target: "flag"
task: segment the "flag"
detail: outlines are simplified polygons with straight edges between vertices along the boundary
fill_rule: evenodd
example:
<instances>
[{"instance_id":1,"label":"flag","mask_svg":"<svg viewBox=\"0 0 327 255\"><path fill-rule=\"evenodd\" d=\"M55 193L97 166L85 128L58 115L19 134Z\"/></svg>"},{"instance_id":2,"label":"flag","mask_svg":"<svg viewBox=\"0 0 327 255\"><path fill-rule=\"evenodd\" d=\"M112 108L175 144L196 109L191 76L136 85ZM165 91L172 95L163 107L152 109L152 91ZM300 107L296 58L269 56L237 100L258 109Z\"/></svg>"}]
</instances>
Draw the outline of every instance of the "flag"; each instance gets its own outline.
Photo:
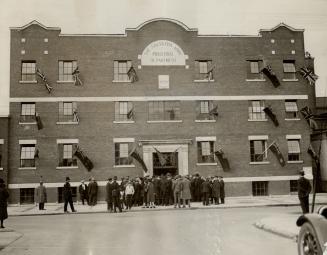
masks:
<instances>
[{"instance_id":1,"label":"flag","mask_svg":"<svg viewBox=\"0 0 327 255\"><path fill-rule=\"evenodd\" d=\"M37 158L39 158L39 150L36 148L34 152L34 159Z\"/></svg>"},{"instance_id":2,"label":"flag","mask_svg":"<svg viewBox=\"0 0 327 255\"><path fill-rule=\"evenodd\" d=\"M170 120L174 120L175 118L175 110L173 109L169 110L168 111L170 115L169 114Z\"/></svg>"},{"instance_id":3,"label":"flag","mask_svg":"<svg viewBox=\"0 0 327 255\"><path fill-rule=\"evenodd\" d=\"M127 73L129 79L133 84L133 82L137 82L138 81L138 77L134 68L132 67L134 66L131 66Z\"/></svg>"},{"instance_id":4,"label":"flag","mask_svg":"<svg viewBox=\"0 0 327 255\"><path fill-rule=\"evenodd\" d=\"M78 66L76 68L72 73L74 80L74 85L81 85L83 84L79 77L80 72Z\"/></svg>"},{"instance_id":5,"label":"flag","mask_svg":"<svg viewBox=\"0 0 327 255\"><path fill-rule=\"evenodd\" d=\"M218 112L218 106L217 104L214 108L209 111L209 115L215 115L213 116L218 117L219 113Z\"/></svg>"},{"instance_id":6,"label":"flag","mask_svg":"<svg viewBox=\"0 0 327 255\"><path fill-rule=\"evenodd\" d=\"M133 108L131 109L130 110L127 114L127 119L130 120L134 117L134 109Z\"/></svg>"},{"instance_id":7,"label":"flag","mask_svg":"<svg viewBox=\"0 0 327 255\"><path fill-rule=\"evenodd\" d=\"M300 111L302 114L305 120L307 120L308 123L310 128L314 129L318 129L318 125L314 119L314 115L313 115L311 110L308 106L304 106L306 107L303 107Z\"/></svg>"},{"instance_id":8,"label":"flag","mask_svg":"<svg viewBox=\"0 0 327 255\"><path fill-rule=\"evenodd\" d=\"M88 171L91 171L92 170L94 166L92 162L84 153L77 145L74 155L76 155Z\"/></svg>"},{"instance_id":9,"label":"flag","mask_svg":"<svg viewBox=\"0 0 327 255\"><path fill-rule=\"evenodd\" d=\"M214 153L218 159L224 171L229 171L230 169L229 161L228 160L224 154L223 150L222 149L218 149L218 150L214 152Z\"/></svg>"},{"instance_id":10,"label":"flag","mask_svg":"<svg viewBox=\"0 0 327 255\"><path fill-rule=\"evenodd\" d=\"M316 81L318 78L318 76L314 74L312 70L311 70L306 67L302 67L300 70L300 72L304 79L306 79L309 83L310 85L314 85Z\"/></svg>"},{"instance_id":11,"label":"flag","mask_svg":"<svg viewBox=\"0 0 327 255\"><path fill-rule=\"evenodd\" d=\"M270 80L274 86L275 87L281 86L280 85L280 83L276 75L272 70L272 69L270 65L268 65L262 69L261 72L265 74Z\"/></svg>"},{"instance_id":12,"label":"flag","mask_svg":"<svg viewBox=\"0 0 327 255\"><path fill-rule=\"evenodd\" d=\"M73 109L73 118L74 122L79 122L79 119L78 114L76 109Z\"/></svg>"},{"instance_id":13,"label":"flag","mask_svg":"<svg viewBox=\"0 0 327 255\"><path fill-rule=\"evenodd\" d=\"M164 154L159 151L158 149L154 148L158 156L161 167L162 166L166 165L167 161L167 159Z\"/></svg>"},{"instance_id":14,"label":"flag","mask_svg":"<svg viewBox=\"0 0 327 255\"><path fill-rule=\"evenodd\" d=\"M285 165L285 160L282 154L279 149L277 144L275 143L277 142L273 142L269 147L269 148L274 154L278 160L281 166L284 167Z\"/></svg>"},{"instance_id":15,"label":"flag","mask_svg":"<svg viewBox=\"0 0 327 255\"><path fill-rule=\"evenodd\" d=\"M207 81L213 80L213 71L214 67L213 67L206 73L205 78L205 79L209 80Z\"/></svg>"},{"instance_id":16,"label":"flag","mask_svg":"<svg viewBox=\"0 0 327 255\"><path fill-rule=\"evenodd\" d=\"M44 129L43 128L43 124L39 115L37 114L39 113L35 113L36 123L37 121L37 126L38 130Z\"/></svg>"},{"instance_id":17,"label":"flag","mask_svg":"<svg viewBox=\"0 0 327 255\"><path fill-rule=\"evenodd\" d=\"M52 93L51 92L53 88L53 87L50 86L47 81L46 77L42 72L41 70L37 68L36 73L42 80L45 86L48 91L48 93Z\"/></svg>"},{"instance_id":18,"label":"flag","mask_svg":"<svg viewBox=\"0 0 327 255\"><path fill-rule=\"evenodd\" d=\"M130 156L134 158L135 160L139 162L142 167L144 171L144 172L148 172L148 170L143 160L137 151L136 148L130 153Z\"/></svg>"},{"instance_id":19,"label":"flag","mask_svg":"<svg viewBox=\"0 0 327 255\"><path fill-rule=\"evenodd\" d=\"M273 122L276 127L279 126L279 123L276 116L273 112L271 107L265 107L263 110Z\"/></svg>"},{"instance_id":20,"label":"flag","mask_svg":"<svg viewBox=\"0 0 327 255\"><path fill-rule=\"evenodd\" d=\"M314 150L311 144L310 144L307 151L315 162L317 163L319 161L319 157Z\"/></svg>"}]
</instances>

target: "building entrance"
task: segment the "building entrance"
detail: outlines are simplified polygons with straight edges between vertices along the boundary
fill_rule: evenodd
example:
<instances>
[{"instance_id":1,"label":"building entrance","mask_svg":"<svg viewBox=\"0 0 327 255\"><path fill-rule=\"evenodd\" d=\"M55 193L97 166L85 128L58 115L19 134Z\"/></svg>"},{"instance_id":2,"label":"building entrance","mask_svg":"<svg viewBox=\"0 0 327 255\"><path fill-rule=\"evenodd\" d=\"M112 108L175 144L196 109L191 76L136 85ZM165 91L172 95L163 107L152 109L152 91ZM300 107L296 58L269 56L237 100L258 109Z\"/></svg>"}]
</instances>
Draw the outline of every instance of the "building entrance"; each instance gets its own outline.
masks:
<instances>
[{"instance_id":1,"label":"building entrance","mask_svg":"<svg viewBox=\"0 0 327 255\"><path fill-rule=\"evenodd\" d=\"M178 173L178 152L154 152L153 155L153 175L165 175L169 173L173 176L177 175Z\"/></svg>"}]
</instances>

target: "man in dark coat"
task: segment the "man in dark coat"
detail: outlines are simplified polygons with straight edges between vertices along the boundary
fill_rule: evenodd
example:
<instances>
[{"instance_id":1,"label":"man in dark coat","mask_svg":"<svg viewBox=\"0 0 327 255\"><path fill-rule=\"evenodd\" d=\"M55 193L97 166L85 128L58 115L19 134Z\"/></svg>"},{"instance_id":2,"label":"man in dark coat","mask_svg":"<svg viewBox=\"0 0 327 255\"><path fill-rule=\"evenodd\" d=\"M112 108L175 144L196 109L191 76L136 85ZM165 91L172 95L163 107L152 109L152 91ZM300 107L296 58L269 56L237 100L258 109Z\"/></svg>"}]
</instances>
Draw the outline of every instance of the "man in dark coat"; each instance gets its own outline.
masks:
<instances>
[{"instance_id":1,"label":"man in dark coat","mask_svg":"<svg viewBox=\"0 0 327 255\"><path fill-rule=\"evenodd\" d=\"M68 213L67 208L68 202L70 206L72 212L76 212L76 210L74 209L72 197L72 192L70 182L70 178L68 177L66 177L66 181L63 188L64 206L64 212L67 213Z\"/></svg>"},{"instance_id":2,"label":"man in dark coat","mask_svg":"<svg viewBox=\"0 0 327 255\"><path fill-rule=\"evenodd\" d=\"M160 205L160 199L161 201L160 194L161 193L160 190L161 183L160 176L155 176L153 181L155 196L155 205Z\"/></svg>"},{"instance_id":3,"label":"man in dark coat","mask_svg":"<svg viewBox=\"0 0 327 255\"><path fill-rule=\"evenodd\" d=\"M208 178L204 180L201 185L202 197L203 205L208 206L209 204L209 199L210 185L209 178Z\"/></svg>"},{"instance_id":4,"label":"man in dark coat","mask_svg":"<svg viewBox=\"0 0 327 255\"><path fill-rule=\"evenodd\" d=\"M84 182L84 180L82 180L80 185L79 186L79 190L80 198L82 202L83 206L85 204L84 201L87 201L88 204L88 187Z\"/></svg>"},{"instance_id":5,"label":"man in dark coat","mask_svg":"<svg viewBox=\"0 0 327 255\"><path fill-rule=\"evenodd\" d=\"M4 220L8 218L7 207L7 201L9 197L9 194L4 183L4 181L1 177L0 179L0 216L1 228L5 228L3 224Z\"/></svg>"},{"instance_id":6,"label":"man in dark coat","mask_svg":"<svg viewBox=\"0 0 327 255\"><path fill-rule=\"evenodd\" d=\"M309 180L304 177L305 174L303 170L301 171L300 172L300 177L298 180L298 195L303 214L309 213L309 195L311 191L311 185Z\"/></svg>"},{"instance_id":7,"label":"man in dark coat","mask_svg":"<svg viewBox=\"0 0 327 255\"><path fill-rule=\"evenodd\" d=\"M220 199L222 204L226 203L225 202L225 190L224 186L225 184L222 176L219 176L220 188Z\"/></svg>"},{"instance_id":8,"label":"man in dark coat","mask_svg":"<svg viewBox=\"0 0 327 255\"><path fill-rule=\"evenodd\" d=\"M89 201L89 205L94 206L97 204L97 200L98 186L96 180L92 177L88 187L88 193Z\"/></svg>"},{"instance_id":9,"label":"man in dark coat","mask_svg":"<svg viewBox=\"0 0 327 255\"><path fill-rule=\"evenodd\" d=\"M214 203L217 205L219 204L220 194L220 182L217 175L216 177L215 175L215 177L212 183L212 194L214 199Z\"/></svg>"},{"instance_id":10,"label":"man in dark coat","mask_svg":"<svg viewBox=\"0 0 327 255\"><path fill-rule=\"evenodd\" d=\"M45 210L44 207L44 205L47 201L47 195L46 188L43 184L43 181L40 181L40 185L35 189L35 200L39 205L39 210Z\"/></svg>"},{"instance_id":11,"label":"man in dark coat","mask_svg":"<svg viewBox=\"0 0 327 255\"><path fill-rule=\"evenodd\" d=\"M107 205L107 209L111 214L113 210L113 199L112 195L113 185L113 181L111 177L110 179L109 177L108 182L106 185L106 197Z\"/></svg>"},{"instance_id":12,"label":"man in dark coat","mask_svg":"<svg viewBox=\"0 0 327 255\"><path fill-rule=\"evenodd\" d=\"M122 209L120 203L120 187L118 183L117 182L117 176L114 176L114 180L112 184L112 193L113 205L114 213L118 212L116 210L116 209L118 206L119 212L122 212Z\"/></svg>"}]
</instances>

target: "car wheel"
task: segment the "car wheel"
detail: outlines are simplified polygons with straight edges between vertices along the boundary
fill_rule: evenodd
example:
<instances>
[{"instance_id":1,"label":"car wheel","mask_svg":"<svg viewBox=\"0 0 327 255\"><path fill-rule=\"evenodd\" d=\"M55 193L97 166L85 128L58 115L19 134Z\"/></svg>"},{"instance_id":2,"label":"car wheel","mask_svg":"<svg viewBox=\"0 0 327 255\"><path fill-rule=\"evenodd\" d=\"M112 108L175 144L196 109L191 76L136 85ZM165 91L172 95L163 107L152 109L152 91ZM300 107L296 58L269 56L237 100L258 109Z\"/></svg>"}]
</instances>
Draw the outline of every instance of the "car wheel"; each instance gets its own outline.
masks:
<instances>
[{"instance_id":1,"label":"car wheel","mask_svg":"<svg viewBox=\"0 0 327 255\"><path fill-rule=\"evenodd\" d=\"M298 238L298 243L297 241L298 247L298 254L301 255L322 255L322 252L317 236L313 227L310 223L306 222L301 226L301 227Z\"/></svg>"}]
</instances>

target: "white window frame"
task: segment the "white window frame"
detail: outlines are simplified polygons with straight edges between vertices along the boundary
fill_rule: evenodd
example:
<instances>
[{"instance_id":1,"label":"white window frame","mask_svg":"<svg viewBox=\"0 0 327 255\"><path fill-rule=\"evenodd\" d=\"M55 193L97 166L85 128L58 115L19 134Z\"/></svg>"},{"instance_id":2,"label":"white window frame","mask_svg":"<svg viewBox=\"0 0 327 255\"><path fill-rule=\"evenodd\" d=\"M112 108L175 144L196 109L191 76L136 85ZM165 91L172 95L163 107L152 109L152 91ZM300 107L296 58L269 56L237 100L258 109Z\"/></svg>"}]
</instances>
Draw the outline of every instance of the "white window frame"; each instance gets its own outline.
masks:
<instances>
[{"instance_id":1,"label":"white window frame","mask_svg":"<svg viewBox=\"0 0 327 255\"><path fill-rule=\"evenodd\" d=\"M287 144L288 152L288 160L287 162L292 164L297 163L303 163L303 160L301 160L301 135L286 135ZM290 150L290 143L291 141L295 141L297 142L296 146L298 150L294 151ZM299 157L298 158L297 160L290 160L289 156L290 157L291 155L289 154L295 154Z\"/></svg>"},{"instance_id":2,"label":"white window frame","mask_svg":"<svg viewBox=\"0 0 327 255\"><path fill-rule=\"evenodd\" d=\"M73 83L74 81L73 75L72 74L77 67L77 61L75 60L59 60L58 63L58 83ZM66 65L71 65L71 67L69 66Z\"/></svg>"},{"instance_id":3,"label":"white window frame","mask_svg":"<svg viewBox=\"0 0 327 255\"><path fill-rule=\"evenodd\" d=\"M249 101L248 112L248 121L267 121L266 115L264 111L263 110L265 107L265 101L263 100L251 100ZM256 103L259 102L259 106L255 106L254 104ZM257 118L257 116L260 116L260 118Z\"/></svg>"},{"instance_id":4,"label":"white window frame","mask_svg":"<svg viewBox=\"0 0 327 255\"><path fill-rule=\"evenodd\" d=\"M114 60L114 78L113 82L131 82L127 74L132 65L132 61L130 60ZM127 66L124 66L125 65Z\"/></svg>"},{"instance_id":5,"label":"white window frame","mask_svg":"<svg viewBox=\"0 0 327 255\"><path fill-rule=\"evenodd\" d=\"M261 164L269 164L267 151L268 137L267 135L259 135L255 136L255 135L253 136L248 136L248 139L250 143L250 162L249 164L254 164L252 165ZM252 161L251 144L251 142L255 142L253 141L264 141L264 155L262 159L264 159L261 161ZM255 144L253 144L253 148L255 151ZM254 155L256 155L255 152L254 150Z\"/></svg>"},{"instance_id":6,"label":"white window frame","mask_svg":"<svg viewBox=\"0 0 327 255\"><path fill-rule=\"evenodd\" d=\"M20 150L20 163L19 170L30 170L28 169L34 170L36 169L35 160L35 153L37 141L35 139L31 139L29 140L19 140ZM29 156L31 157L22 157L23 152L23 148L27 148L27 144L28 145L31 145L29 146L28 147L33 148L35 148L29 152ZM22 166L22 160L34 160L34 166L28 166L26 167ZM26 152L25 150L24 154Z\"/></svg>"},{"instance_id":7,"label":"white window frame","mask_svg":"<svg viewBox=\"0 0 327 255\"><path fill-rule=\"evenodd\" d=\"M133 158L132 160L131 156L125 157L121 157L121 153L120 148L121 150L121 145L127 146L127 152L128 152L133 148L129 148L134 144L135 140L135 138L115 138L113 139L114 147L114 168L134 167L136 166L133 163ZM121 159L127 158L125 159L131 163L129 164L116 164L117 162L116 163L117 158L123 158ZM116 145L118 145L119 149L117 151L116 149ZM119 153L119 155L116 155L116 153Z\"/></svg>"},{"instance_id":8,"label":"white window frame","mask_svg":"<svg viewBox=\"0 0 327 255\"><path fill-rule=\"evenodd\" d=\"M79 143L79 139L57 139L57 145L59 146L63 146L62 151L63 155L62 155L62 159L69 159L66 157L64 157L65 153L64 151L65 145L71 145L72 147L72 155L71 159L74 160L74 155L73 153L74 147L72 146L80 144ZM59 166L60 162L58 162L58 167L57 165L56 169L76 169L78 168L78 164L71 166ZM59 160L61 155L58 155Z\"/></svg>"}]
</instances>

